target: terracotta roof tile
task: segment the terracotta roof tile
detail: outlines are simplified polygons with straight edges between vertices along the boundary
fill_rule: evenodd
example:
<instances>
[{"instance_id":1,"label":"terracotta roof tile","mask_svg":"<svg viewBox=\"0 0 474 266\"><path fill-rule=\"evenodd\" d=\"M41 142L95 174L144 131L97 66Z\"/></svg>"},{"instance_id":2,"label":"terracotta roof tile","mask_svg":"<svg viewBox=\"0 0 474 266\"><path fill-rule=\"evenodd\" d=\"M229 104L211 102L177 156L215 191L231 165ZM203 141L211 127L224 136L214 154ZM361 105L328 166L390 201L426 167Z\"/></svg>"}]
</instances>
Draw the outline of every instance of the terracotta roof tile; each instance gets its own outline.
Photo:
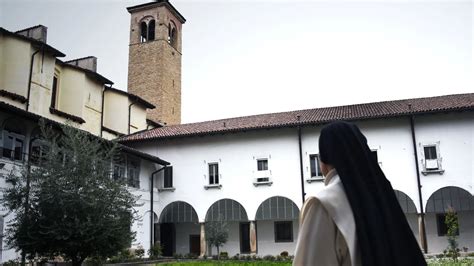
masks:
<instances>
[{"instance_id":1,"label":"terracotta roof tile","mask_svg":"<svg viewBox=\"0 0 474 266\"><path fill-rule=\"evenodd\" d=\"M250 130L297 126L302 125L321 124L337 120L353 120L372 119L386 117L394 117L415 114L432 113L448 111L474 110L474 93L469 93L465 94L461 94L431 97L369 103L341 106L301 110L277 113L273 113L231 118L202 122L168 126L139 132L119 138L119 142L130 142L157 139L165 139L172 138L215 134Z\"/></svg>"}]
</instances>

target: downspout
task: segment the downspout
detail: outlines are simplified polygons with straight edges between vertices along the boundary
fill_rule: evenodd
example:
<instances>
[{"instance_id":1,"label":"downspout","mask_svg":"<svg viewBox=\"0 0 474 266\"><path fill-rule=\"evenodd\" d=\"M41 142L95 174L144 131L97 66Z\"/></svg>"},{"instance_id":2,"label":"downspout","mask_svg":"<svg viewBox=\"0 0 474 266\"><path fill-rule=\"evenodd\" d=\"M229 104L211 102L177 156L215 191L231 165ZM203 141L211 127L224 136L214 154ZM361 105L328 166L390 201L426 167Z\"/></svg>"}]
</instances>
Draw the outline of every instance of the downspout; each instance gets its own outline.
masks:
<instances>
[{"instance_id":1,"label":"downspout","mask_svg":"<svg viewBox=\"0 0 474 266\"><path fill-rule=\"evenodd\" d=\"M302 154L302 132L301 127L299 124L297 128L298 134L298 139L299 153L300 171L301 185L302 197L302 201L304 204L305 200L305 196L304 179L303 161ZM299 121L300 121L300 117L298 114L297 119Z\"/></svg>"},{"instance_id":2,"label":"downspout","mask_svg":"<svg viewBox=\"0 0 474 266\"><path fill-rule=\"evenodd\" d=\"M425 253L427 253L427 244L426 237L425 222L424 215L425 217L424 210L421 188L422 188L420 176L419 166L418 161L418 157L416 141L415 130L415 122L414 115L410 115L410 123L413 146L415 162L417 178L418 194L419 198L420 210L420 217L421 219L420 224L420 228L422 232L420 232L420 240L422 248ZM411 105L409 105L409 109L411 109Z\"/></svg>"},{"instance_id":3,"label":"downspout","mask_svg":"<svg viewBox=\"0 0 474 266\"><path fill-rule=\"evenodd\" d=\"M105 95L105 91L106 91L108 87L107 88L104 84L104 89L102 91L102 97L101 114L100 131L100 137L104 136L103 135L103 123L104 111Z\"/></svg>"},{"instance_id":4,"label":"downspout","mask_svg":"<svg viewBox=\"0 0 474 266\"><path fill-rule=\"evenodd\" d=\"M28 111L29 110L30 100L31 87L32 77L33 68L34 60L35 55L43 48L41 46L41 48L37 50L32 54L30 62L29 78L28 83L27 95L26 104L26 111Z\"/></svg>"},{"instance_id":5,"label":"downspout","mask_svg":"<svg viewBox=\"0 0 474 266\"><path fill-rule=\"evenodd\" d=\"M153 195L154 181L153 176L167 167L165 166L153 172L152 173L150 177L150 249L153 247L154 243L153 244L154 232L154 221L153 202L154 198Z\"/></svg>"},{"instance_id":6,"label":"downspout","mask_svg":"<svg viewBox=\"0 0 474 266\"><path fill-rule=\"evenodd\" d=\"M128 134L130 134L131 117L131 108L135 103L136 102L132 102L129 106L128 122Z\"/></svg>"}]
</instances>

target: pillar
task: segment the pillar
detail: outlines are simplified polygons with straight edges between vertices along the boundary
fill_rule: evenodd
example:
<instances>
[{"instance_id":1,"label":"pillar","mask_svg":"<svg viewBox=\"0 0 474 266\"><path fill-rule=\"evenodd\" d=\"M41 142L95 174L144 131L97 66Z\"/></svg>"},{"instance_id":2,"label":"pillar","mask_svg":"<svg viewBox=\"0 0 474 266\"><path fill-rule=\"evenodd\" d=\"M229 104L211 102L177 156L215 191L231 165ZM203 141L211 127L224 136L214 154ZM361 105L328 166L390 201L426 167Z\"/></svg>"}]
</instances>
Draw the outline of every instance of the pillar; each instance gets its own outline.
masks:
<instances>
[{"instance_id":1,"label":"pillar","mask_svg":"<svg viewBox=\"0 0 474 266\"><path fill-rule=\"evenodd\" d=\"M205 232L205 223L200 223L200 258L202 258L206 256L206 248L207 246Z\"/></svg>"},{"instance_id":2,"label":"pillar","mask_svg":"<svg viewBox=\"0 0 474 266\"><path fill-rule=\"evenodd\" d=\"M427 253L428 251L426 236L425 223L425 215L423 214L418 214L418 220L419 234L420 246L424 253Z\"/></svg>"},{"instance_id":3,"label":"pillar","mask_svg":"<svg viewBox=\"0 0 474 266\"><path fill-rule=\"evenodd\" d=\"M257 252L257 240L256 236L255 221L250 221L250 250L251 254L256 254Z\"/></svg>"}]
</instances>

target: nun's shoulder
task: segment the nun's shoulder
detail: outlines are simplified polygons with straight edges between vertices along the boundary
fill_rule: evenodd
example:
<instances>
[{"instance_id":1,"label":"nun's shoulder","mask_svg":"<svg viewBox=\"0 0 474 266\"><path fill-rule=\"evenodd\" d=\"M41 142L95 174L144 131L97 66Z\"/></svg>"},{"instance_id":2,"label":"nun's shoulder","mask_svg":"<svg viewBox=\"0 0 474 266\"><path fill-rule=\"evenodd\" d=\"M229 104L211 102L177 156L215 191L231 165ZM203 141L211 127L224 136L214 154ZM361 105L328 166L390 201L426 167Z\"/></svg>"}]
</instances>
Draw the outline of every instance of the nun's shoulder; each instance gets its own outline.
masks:
<instances>
[{"instance_id":1,"label":"nun's shoulder","mask_svg":"<svg viewBox=\"0 0 474 266\"><path fill-rule=\"evenodd\" d=\"M302 222L311 208L316 208L320 203L319 199L313 196L311 196L306 199L301 209L300 214L300 222Z\"/></svg>"}]
</instances>

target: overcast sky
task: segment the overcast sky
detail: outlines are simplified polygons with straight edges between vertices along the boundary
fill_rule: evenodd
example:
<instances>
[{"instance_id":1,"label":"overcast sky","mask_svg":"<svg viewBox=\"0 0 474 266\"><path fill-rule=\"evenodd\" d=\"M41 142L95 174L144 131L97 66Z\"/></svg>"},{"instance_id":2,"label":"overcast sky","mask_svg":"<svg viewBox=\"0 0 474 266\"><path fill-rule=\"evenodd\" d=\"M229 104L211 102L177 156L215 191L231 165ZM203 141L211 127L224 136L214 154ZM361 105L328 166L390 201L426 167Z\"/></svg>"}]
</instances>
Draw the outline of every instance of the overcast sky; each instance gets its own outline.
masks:
<instances>
[{"instance_id":1,"label":"overcast sky","mask_svg":"<svg viewBox=\"0 0 474 266\"><path fill-rule=\"evenodd\" d=\"M338 1L170 1L187 20L183 27L182 98L182 122L190 122L264 113L396 99L474 92L473 71L473 5L471 1ZM125 7L150 1L117 1L108 0L86 1L56 0L52 1L0 0L0 26L13 31L39 24L48 26L48 43L67 55L66 60L92 55L98 57L98 72L112 80L118 88L126 91L130 16Z\"/></svg>"}]
</instances>

